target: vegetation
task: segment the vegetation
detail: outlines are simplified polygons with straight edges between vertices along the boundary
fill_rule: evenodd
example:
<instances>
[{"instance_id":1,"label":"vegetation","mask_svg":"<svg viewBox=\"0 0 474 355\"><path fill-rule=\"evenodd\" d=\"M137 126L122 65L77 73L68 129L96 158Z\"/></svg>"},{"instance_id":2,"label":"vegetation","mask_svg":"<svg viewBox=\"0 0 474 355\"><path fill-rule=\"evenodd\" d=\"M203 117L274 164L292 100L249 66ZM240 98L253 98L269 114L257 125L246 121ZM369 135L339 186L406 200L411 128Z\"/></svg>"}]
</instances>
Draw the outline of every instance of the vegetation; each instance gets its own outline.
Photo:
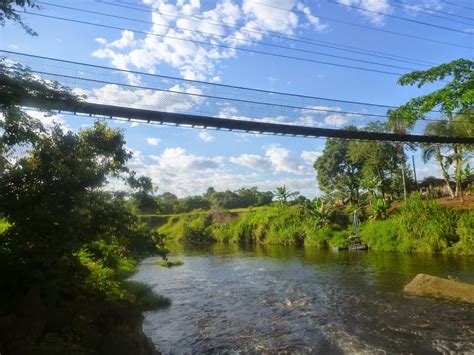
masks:
<instances>
[{"instance_id":1,"label":"vegetation","mask_svg":"<svg viewBox=\"0 0 474 355\"><path fill-rule=\"evenodd\" d=\"M450 136L472 136L472 132L474 92L474 62L466 59L458 59L446 64L439 65L424 71L415 71L401 77L398 82L401 85L417 85L419 88L431 83L440 82L449 77L451 79L442 87L427 94L412 99L395 110L389 111L389 119L392 124L397 124L412 128L418 120L425 119L432 110L437 109L445 116L446 120L430 124L426 129L426 134L432 134ZM463 166L467 161L466 156L474 148L459 144L443 145L437 145L425 148L427 158L431 155L435 155L442 169L445 180L449 180L445 171L448 164L454 163L454 178L456 186L456 190L454 194L462 200L463 196L462 174ZM447 148L451 151L448 156L443 156L441 152L442 148Z\"/></svg>"},{"instance_id":2,"label":"vegetation","mask_svg":"<svg viewBox=\"0 0 474 355\"><path fill-rule=\"evenodd\" d=\"M179 260L160 260L155 263L159 266L170 268L170 267L183 265L184 264L183 261Z\"/></svg>"},{"instance_id":3,"label":"vegetation","mask_svg":"<svg viewBox=\"0 0 474 355\"><path fill-rule=\"evenodd\" d=\"M103 347L113 346L113 339L106 338L111 332L124 339L140 339L133 344L136 353L153 352L141 331L141 310L151 307L169 305L169 300L156 295L146 286L124 281L133 270L139 258L152 254L165 256L167 251L163 247L163 236L142 226L128 207L123 194L106 193L103 189L110 177L120 178L137 183L142 190L146 179L135 179L125 165L131 155L125 148L123 133L97 121L93 127L77 132L68 131L56 125L50 130L16 106L26 97L37 103L40 108L51 98L59 100L78 100L69 90L54 83L34 79L26 68L1 61L0 111L3 117L0 123L0 214L2 221L0 240L0 314L10 322L0 324L0 353L79 353L100 352ZM19 148L24 153L18 157Z\"/></svg>"},{"instance_id":4,"label":"vegetation","mask_svg":"<svg viewBox=\"0 0 474 355\"><path fill-rule=\"evenodd\" d=\"M321 199L317 199L304 205L278 205L262 207L257 209L251 208L244 212L234 215L224 223L215 222L211 213L205 212L198 215L187 215L171 217L167 224L158 229L170 239L194 243L210 242L275 244L284 245L300 245L323 248L347 245L349 235L353 234L351 222L353 207L339 208L327 208L321 213ZM360 229L361 238L375 250L409 252L473 254L472 246L474 242L472 234L474 219L474 210L462 211L441 206L435 200L425 199L416 194L409 198L406 204L399 208L390 216L386 216L387 211L386 206L378 207L378 201L372 207L368 206L368 211L360 209L358 214L362 222Z\"/></svg>"}]
</instances>

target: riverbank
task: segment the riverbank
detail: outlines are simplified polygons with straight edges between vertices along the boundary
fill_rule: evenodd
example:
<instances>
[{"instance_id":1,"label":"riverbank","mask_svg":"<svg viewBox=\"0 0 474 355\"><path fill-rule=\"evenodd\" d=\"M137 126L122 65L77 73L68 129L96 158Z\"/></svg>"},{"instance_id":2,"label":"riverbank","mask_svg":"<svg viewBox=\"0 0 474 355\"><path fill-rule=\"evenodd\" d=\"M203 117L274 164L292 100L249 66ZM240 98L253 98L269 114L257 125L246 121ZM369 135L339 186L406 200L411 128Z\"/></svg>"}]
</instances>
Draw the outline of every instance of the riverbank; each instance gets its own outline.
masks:
<instances>
[{"instance_id":1,"label":"riverbank","mask_svg":"<svg viewBox=\"0 0 474 355\"><path fill-rule=\"evenodd\" d=\"M27 285L24 281L12 278L13 271L5 265L0 269L0 279L10 287L2 288L0 295L0 354L99 354L122 355L135 354L154 355L159 353L153 344L143 331L143 312L168 307L172 302L167 298L156 294L150 286L139 282L129 280L135 273L140 260L152 254L143 251L140 247L155 247L151 240L138 238L126 247L116 242L97 241L86 244L77 254L78 265L73 266L82 271L82 282L79 283L69 270L58 269L54 275L55 279L51 280L39 270L31 271L31 279L38 278L36 282L32 281ZM4 220L0 220L0 238L11 226ZM60 287L57 280L61 280Z\"/></svg>"},{"instance_id":2,"label":"riverbank","mask_svg":"<svg viewBox=\"0 0 474 355\"><path fill-rule=\"evenodd\" d=\"M324 224L318 224L318 220L302 205L275 205L235 212L202 212L193 214L177 215L161 220L157 230L172 240L199 243L216 241L228 243L255 243L285 245L300 245L323 248L345 245L348 236L352 234L351 207L328 212ZM416 196L409 199L407 203L396 209L385 219L374 220L367 218L363 210L360 214L362 221L359 231L362 238L373 250L387 251L460 254L467 255L474 254L474 208L462 209L446 207L433 200L423 200Z\"/></svg>"}]
</instances>

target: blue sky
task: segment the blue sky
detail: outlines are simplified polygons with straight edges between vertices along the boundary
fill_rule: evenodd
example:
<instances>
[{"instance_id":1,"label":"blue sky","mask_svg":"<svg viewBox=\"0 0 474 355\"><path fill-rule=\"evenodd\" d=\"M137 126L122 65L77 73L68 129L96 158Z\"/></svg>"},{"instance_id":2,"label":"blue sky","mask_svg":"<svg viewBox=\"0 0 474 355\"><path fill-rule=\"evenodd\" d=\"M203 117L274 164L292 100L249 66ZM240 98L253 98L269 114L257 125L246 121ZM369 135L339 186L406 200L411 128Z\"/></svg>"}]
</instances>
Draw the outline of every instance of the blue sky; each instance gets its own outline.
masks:
<instances>
[{"instance_id":1,"label":"blue sky","mask_svg":"<svg viewBox=\"0 0 474 355\"><path fill-rule=\"evenodd\" d=\"M237 38L416 69L427 68L420 65L396 61L394 56L403 56L414 60L438 64L462 57L471 59L473 42L474 20L433 12L429 14L446 17L450 20L410 11L392 0L339 0L345 4L467 32L467 34L405 21L324 1L267 0L250 1L146 0L142 1L126 0L138 7L111 0L104 3L93 1L52 1L41 5L43 10L34 12L164 35L228 45L234 47L308 58L316 60L403 73L410 71L295 51L235 40ZM275 57L229 49L219 48L126 31L98 27L27 15L23 19L40 34L31 38L17 25L10 23L0 30L0 49L182 78L328 98L396 105L429 90L396 86L397 76ZM267 191L284 184L311 197L319 193L312 163L324 148L324 139L310 139L266 136L147 125L110 121L112 126L124 129L128 147L135 153L129 167L153 178L161 192L170 191L180 196L203 193L209 185L219 190L253 186ZM388 54L391 60L292 41L285 36L295 36ZM474 12L436 0L410 0L405 3L474 19ZM55 119L70 129L78 129L93 123L90 118L61 115ZM323 124L332 128L352 124L356 118L336 114L322 118ZM435 163L423 164L416 151L417 172L420 177L439 173ZM132 18L140 21L118 19L55 7L51 3ZM380 30L399 32L459 45L453 46L394 35ZM319 105L338 110L354 110L354 106L320 101ZM102 94L121 99L123 93L111 92L109 87L103 89ZM237 107L227 107L226 115L243 116ZM368 29L329 20L334 19L372 27ZM123 79L132 84L144 79L125 75ZM262 3L297 11L296 13L262 5ZM236 28L218 26L212 21L220 21ZM381 112L370 107L357 107L368 112ZM177 106L176 111L188 112L189 107ZM469 0L455 0L469 7ZM202 31L218 35L206 35Z\"/></svg>"}]
</instances>

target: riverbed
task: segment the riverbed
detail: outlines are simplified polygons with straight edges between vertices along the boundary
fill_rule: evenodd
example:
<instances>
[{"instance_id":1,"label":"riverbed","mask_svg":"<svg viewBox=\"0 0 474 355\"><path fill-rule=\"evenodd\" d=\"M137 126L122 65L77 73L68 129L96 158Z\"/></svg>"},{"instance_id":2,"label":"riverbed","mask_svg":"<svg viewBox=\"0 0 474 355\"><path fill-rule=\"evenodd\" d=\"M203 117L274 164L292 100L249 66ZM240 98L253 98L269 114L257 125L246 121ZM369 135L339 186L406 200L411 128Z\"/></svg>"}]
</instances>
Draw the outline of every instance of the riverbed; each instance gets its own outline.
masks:
<instances>
[{"instance_id":1,"label":"riverbed","mask_svg":"<svg viewBox=\"0 0 474 355\"><path fill-rule=\"evenodd\" d=\"M468 257L378 252L338 252L308 248L214 244L203 246L175 246L171 258L178 258L184 261L184 265L168 269L155 266L156 258L150 258L143 261L134 279L151 285L155 291L170 298L173 304L168 309L145 312L144 330L159 350L166 354L198 353L260 353L301 354L314 353L329 354L362 353L380 354L399 352L419 353L474 352L474 305L410 296L403 293L403 286L419 272L474 283L474 257Z\"/></svg>"}]
</instances>

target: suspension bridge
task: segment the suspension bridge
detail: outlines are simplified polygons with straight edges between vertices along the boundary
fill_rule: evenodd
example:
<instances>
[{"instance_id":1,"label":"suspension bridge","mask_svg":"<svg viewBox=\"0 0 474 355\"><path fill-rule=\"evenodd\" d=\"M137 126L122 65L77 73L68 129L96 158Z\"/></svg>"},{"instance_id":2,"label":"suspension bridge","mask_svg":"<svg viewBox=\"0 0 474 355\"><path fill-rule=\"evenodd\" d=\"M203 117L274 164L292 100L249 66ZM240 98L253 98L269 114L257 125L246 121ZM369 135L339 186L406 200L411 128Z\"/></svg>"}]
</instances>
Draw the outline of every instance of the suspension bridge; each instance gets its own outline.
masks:
<instances>
[{"instance_id":1,"label":"suspension bridge","mask_svg":"<svg viewBox=\"0 0 474 355\"><path fill-rule=\"evenodd\" d=\"M167 76L112 68L9 51L0 50L0 57L4 57L4 69L8 72L9 65L18 64L29 68L35 78L48 82L56 82L71 89L73 93L83 98L77 102L65 102L57 100L41 101L42 106L54 111L114 119L131 120L145 123L164 124L193 128L224 130L260 134L270 134L297 137L325 137L402 142L474 144L474 137L432 136L422 135L423 129L427 123L441 120L441 112L435 111L431 112L426 119L417 123L411 134L401 134L369 131L363 127L374 122L388 122L387 110L397 108L392 106L317 97L246 88L215 83L190 80ZM34 97L24 98L22 104L27 107L36 107L40 104ZM473 122L460 122L465 125Z\"/></svg>"}]
</instances>

